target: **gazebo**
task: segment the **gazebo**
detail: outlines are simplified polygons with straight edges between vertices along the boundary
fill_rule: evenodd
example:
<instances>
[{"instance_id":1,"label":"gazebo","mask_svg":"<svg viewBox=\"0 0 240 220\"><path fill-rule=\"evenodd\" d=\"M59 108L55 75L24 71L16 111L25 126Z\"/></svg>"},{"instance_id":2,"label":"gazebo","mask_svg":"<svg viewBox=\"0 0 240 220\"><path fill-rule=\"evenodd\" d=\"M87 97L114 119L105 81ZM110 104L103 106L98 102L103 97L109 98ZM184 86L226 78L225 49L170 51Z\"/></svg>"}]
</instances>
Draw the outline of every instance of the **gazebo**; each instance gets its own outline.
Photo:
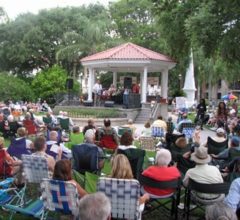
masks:
<instances>
[{"instance_id":1,"label":"gazebo","mask_svg":"<svg viewBox=\"0 0 240 220\"><path fill-rule=\"evenodd\" d=\"M98 71L107 71L113 73L113 83L116 87L117 79L117 73L122 72L139 73L140 77L141 103L143 104L147 102L147 81L148 73L153 72L161 72L161 97L166 100L168 96L168 71L173 68L177 63L167 56L150 50L132 43L126 43L119 46L88 56L82 59L81 60L82 65L88 69L88 101L92 101L92 89L95 82L95 73Z\"/></svg>"}]
</instances>

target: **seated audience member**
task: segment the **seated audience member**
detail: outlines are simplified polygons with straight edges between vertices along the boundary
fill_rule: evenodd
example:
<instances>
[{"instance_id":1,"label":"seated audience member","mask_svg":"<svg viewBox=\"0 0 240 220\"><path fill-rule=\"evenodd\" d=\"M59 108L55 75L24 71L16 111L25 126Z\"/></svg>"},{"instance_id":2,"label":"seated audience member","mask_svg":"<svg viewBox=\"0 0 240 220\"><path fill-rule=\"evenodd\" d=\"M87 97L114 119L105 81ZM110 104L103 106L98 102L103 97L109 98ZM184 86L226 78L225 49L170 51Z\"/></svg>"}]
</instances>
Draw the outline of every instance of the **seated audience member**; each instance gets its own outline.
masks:
<instances>
[{"instance_id":1,"label":"seated audience member","mask_svg":"<svg viewBox=\"0 0 240 220\"><path fill-rule=\"evenodd\" d=\"M175 126L173 122L172 121L172 117L168 117L167 124L166 122L167 126L167 133L172 134L175 128Z\"/></svg>"},{"instance_id":2,"label":"seated audience member","mask_svg":"<svg viewBox=\"0 0 240 220\"><path fill-rule=\"evenodd\" d=\"M148 121L144 124L144 128L141 134L142 137L151 137L152 135L151 125L149 121Z\"/></svg>"},{"instance_id":3,"label":"seated audience member","mask_svg":"<svg viewBox=\"0 0 240 220\"><path fill-rule=\"evenodd\" d=\"M32 153L31 151L33 148L33 146L30 140L27 140L25 136L26 134L27 133L25 128L23 127L17 130L19 137L12 140L10 144L10 145L7 150L9 154L13 157L15 157L19 159L21 159L22 154L28 154L28 155Z\"/></svg>"},{"instance_id":4,"label":"seated audience member","mask_svg":"<svg viewBox=\"0 0 240 220\"><path fill-rule=\"evenodd\" d=\"M37 131L37 128L34 122L31 117L31 115L28 111L25 116L25 119L23 121L23 126L26 128L28 135L35 135Z\"/></svg>"},{"instance_id":5,"label":"seated audience member","mask_svg":"<svg viewBox=\"0 0 240 220\"><path fill-rule=\"evenodd\" d=\"M216 131L216 136L212 136L214 137L211 136L212 141L213 140L216 142L221 143L225 141L226 141L226 137L225 130L222 128L218 128ZM207 146L207 142L206 142L202 145Z\"/></svg>"},{"instance_id":6,"label":"seated audience member","mask_svg":"<svg viewBox=\"0 0 240 220\"><path fill-rule=\"evenodd\" d=\"M68 112L65 111L61 112L63 111L58 112L60 113L58 117L58 119L69 119L69 126L71 129L74 125L73 121L72 120L68 115Z\"/></svg>"},{"instance_id":7,"label":"seated audience member","mask_svg":"<svg viewBox=\"0 0 240 220\"><path fill-rule=\"evenodd\" d=\"M112 127L111 126L111 121L109 119L105 119L104 122L104 127L100 129L99 128L98 134L99 146L102 147L110 149L116 149L119 144L118 142L118 138L116 130Z\"/></svg>"},{"instance_id":8,"label":"seated audience member","mask_svg":"<svg viewBox=\"0 0 240 220\"><path fill-rule=\"evenodd\" d=\"M227 159L235 159L233 158L229 158L229 152L233 149L235 149L240 155L240 138L236 136L233 136L231 140L230 141L230 148L226 148L225 150L221 152L217 155L212 155L213 158Z\"/></svg>"},{"instance_id":9,"label":"seated audience member","mask_svg":"<svg viewBox=\"0 0 240 220\"><path fill-rule=\"evenodd\" d=\"M105 156L103 151L102 148L101 148L95 144L95 134L94 130L90 129L89 128L86 132L84 138L85 136L85 142L78 147L80 147L84 145L90 147L96 147L98 150L98 157L100 158L99 161L99 169L102 169L104 165L104 158Z\"/></svg>"},{"instance_id":10,"label":"seated audience member","mask_svg":"<svg viewBox=\"0 0 240 220\"><path fill-rule=\"evenodd\" d=\"M45 152L46 150L46 139L42 136L38 137L37 136L34 142L34 145L35 153L31 154L34 155L41 156L46 158L48 165L48 167L49 171L53 172L54 171L55 161L53 157L49 155ZM60 159L61 157L62 152L60 148L59 147L58 156Z\"/></svg>"},{"instance_id":11,"label":"seated audience member","mask_svg":"<svg viewBox=\"0 0 240 220\"><path fill-rule=\"evenodd\" d=\"M79 196L82 197L86 195L87 193L72 177L72 170L71 161L69 160L64 159L56 162L54 169L53 175L53 179L58 180L66 181L71 183L76 186Z\"/></svg>"},{"instance_id":12,"label":"seated audience member","mask_svg":"<svg viewBox=\"0 0 240 220\"><path fill-rule=\"evenodd\" d=\"M79 206L79 216L81 220L91 220L95 219L100 220L111 220L111 203L109 199L104 193L100 192L98 192L84 196L80 201Z\"/></svg>"},{"instance_id":13,"label":"seated audience member","mask_svg":"<svg viewBox=\"0 0 240 220\"><path fill-rule=\"evenodd\" d=\"M237 178L232 182L227 196L225 197L224 202L227 206L231 208L234 212L237 212L237 215L240 216L240 178Z\"/></svg>"},{"instance_id":14,"label":"seated audience member","mask_svg":"<svg viewBox=\"0 0 240 220\"><path fill-rule=\"evenodd\" d=\"M128 159L125 155L121 154L117 154L116 157L115 155L111 161L112 170L111 171L110 178L123 179L133 179L133 175L131 167ZM148 199L149 201L149 196L146 192L144 195L139 198L139 202L140 204L144 204Z\"/></svg>"},{"instance_id":15,"label":"seated audience member","mask_svg":"<svg viewBox=\"0 0 240 220\"><path fill-rule=\"evenodd\" d=\"M211 158L209 154L208 156L207 149L207 148L203 146L199 146L201 147L195 148L195 152L191 154L191 158L196 164L197 165L193 168L189 169L186 173L184 178L183 181L184 186L188 186L189 182L189 178L199 183L204 183L208 184L215 183L222 183L223 179L219 170L216 166L208 165L208 164L211 160ZM198 193L200 194L196 195L202 199L210 200L208 199L217 199L221 197L221 195L209 194Z\"/></svg>"},{"instance_id":16,"label":"seated audience member","mask_svg":"<svg viewBox=\"0 0 240 220\"><path fill-rule=\"evenodd\" d=\"M25 128L23 127L19 127L21 128L18 128L17 132L18 138L16 138L17 141L23 139L26 141L26 148L29 149L33 149L33 142L29 139L26 138L27 134L27 132Z\"/></svg>"},{"instance_id":17,"label":"seated audience member","mask_svg":"<svg viewBox=\"0 0 240 220\"><path fill-rule=\"evenodd\" d=\"M72 131L70 135L70 141L64 144L70 149L71 149L73 145L75 145L83 143L84 139L84 136L82 132L80 132L80 130L79 126L74 126Z\"/></svg>"},{"instance_id":18,"label":"seated audience member","mask_svg":"<svg viewBox=\"0 0 240 220\"><path fill-rule=\"evenodd\" d=\"M120 146L119 144L118 149L125 150L133 148L135 148L137 147L133 145L133 138L131 133L127 131L125 132L124 132L120 139Z\"/></svg>"},{"instance_id":19,"label":"seated audience member","mask_svg":"<svg viewBox=\"0 0 240 220\"><path fill-rule=\"evenodd\" d=\"M96 132L97 129L95 125L94 124L94 120L93 119L89 119L88 121L88 125L84 126L83 131L82 131L85 136L86 131L89 129L95 130Z\"/></svg>"},{"instance_id":20,"label":"seated audience member","mask_svg":"<svg viewBox=\"0 0 240 220\"><path fill-rule=\"evenodd\" d=\"M8 136L11 137L16 137L17 129L21 127L21 126L15 119L13 115L9 115L7 118L7 127L5 123L5 131L7 131Z\"/></svg>"},{"instance_id":21,"label":"seated audience member","mask_svg":"<svg viewBox=\"0 0 240 220\"><path fill-rule=\"evenodd\" d=\"M164 129L164 132L167 132L167 125L165 121L164 121L162 116L158 116L157 120L154 121L152 125L152 127L159 127Z\"/></svg>"},{"instance_id":22,"label":"seated audience member","mask_svg":"<svg viewBox=\"0 0 240 220\"><path fill-rule=\"evenodd\" d=\"M128 124L123 125L122 127L130 128L133 136L135 135L136 128L133 124L133 120L131 119L129 119L127 123Z\"/></svg>"},{"instance_id":23,"label":"seated audience member","mask_svg":"<svg viewBox=\"0 0 240 220\"><path fill-rule=\"evenodd\" d=\"M70 150L63 145L65 144L60 143L59 145L58 140L58 132L56 131L50 131L49 136L49 138L50 140L46 142L47 146L47 148L46 153L50 155L56 159L56 160L70 158L72 157L71 152L71 150ZM58 158L58 148L60 148L62 152L61 157L62 158Z\"/></svg>"},{"instance_id":24,"label":"seated audience member","mask_svg":"<svg viewBox=\"0 0 240 220\"><path fill-rule=\"evenodd\" d=\"M185 123L191 123L193 122L189 119L188 118L187 112L186 114L185 112L182 116L182 120L177 124L177 130L179 131L181 127L182 124Z\"/></svg>"},{"instance_id":25,"label":"seated audience member","mask_svg":"<svg viewBox=\"0 0 240 220\"><path fill-rule=\"evenodd\" d=\"M219 202L215 203L206 207L205 219L208 220L237 220L237 217L235 212L225 204L222 202Z\"/></svg>"},{"instance_id":26,"label":"seated audience member","mask_svg":"<svg viewBox=\"0 0 240 220\"><path fill-rule=\"evenodd\" d=\"M48 126L48 130L49 128L51 131L51 129L56 127L58 123L57 119L56 118L51 112L47 112L46 114L46 118L50 120L48 121L52 121L46 126Z\"/></svg>"},{"instance_id":27,"label":"seated audience member","mask_svg":"<svg viewBox=\"0 0 240 220\"><path fill-rule=\"evenodd\" d=\"M4 138L2 137L0 137L0 176L12 176L16 174L20 169L21 161L19 160L14 160L9 154L4 147Z\"/></svg>"},{"instance_id":28,"label":"seated audience member","mask_svg":"<svg viewBox=\"0 0 240 220\"><path fill-rule=\"evenodd\" d=\"M176 163L178 155L182 155L188 151L190 151L190 147L188 143L187 144L187 139L184 137L180 137L170 146L170 150L172 155L173 162L174 160Z\"/></svg>"},{"instance_id":29,"label":"seated audience member","mask_svg":"<svg viewBox=\"0 0 240 220\"><path fill-rule=\"evenodd\" d=\"M169 166L170 163L172 159L170 151L165 149L159 149L161 150L157 151L156 158L156 164L153 166L148 167L147 169L143 171L142 175L148 177L157 181L168 181L176 179L180 177L181 176L179 170L174 166ZM158 196L165 196L170 194L173 193L173 189L165 189L153 188L148 186L144 186L144 191L150 194L151 198L151 195Z\"/></svg>"}]
</instances>

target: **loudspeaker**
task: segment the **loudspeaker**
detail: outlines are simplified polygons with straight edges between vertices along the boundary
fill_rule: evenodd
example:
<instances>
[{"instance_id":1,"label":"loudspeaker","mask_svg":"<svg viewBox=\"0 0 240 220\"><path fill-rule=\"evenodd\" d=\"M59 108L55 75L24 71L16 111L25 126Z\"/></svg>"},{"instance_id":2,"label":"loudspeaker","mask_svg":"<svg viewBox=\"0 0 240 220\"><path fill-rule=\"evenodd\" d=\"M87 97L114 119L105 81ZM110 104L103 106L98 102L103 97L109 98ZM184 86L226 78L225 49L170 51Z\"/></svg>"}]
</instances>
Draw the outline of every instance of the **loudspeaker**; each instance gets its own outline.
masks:
<instances>
[{"instance_id":1,"label":"loudspeaker","mask_svg":"<svg viewBox=\"0 0 240 220\"><path fill-rule=\"evenodd\" d=\"M66 80L66 89L73 89L73 79L69 78Z\"/></svg>"},{"instance_id":2,"label":"loudspeaker","mask_svg":"<svg viewBox=\"0 0 240 220\"><path fill-rule=\"evenodd\" d=\"M130 77L125 77L124 80L124 88L126 88L131 89L132 87L132 78Z\"/></svg>"}]
</instances>

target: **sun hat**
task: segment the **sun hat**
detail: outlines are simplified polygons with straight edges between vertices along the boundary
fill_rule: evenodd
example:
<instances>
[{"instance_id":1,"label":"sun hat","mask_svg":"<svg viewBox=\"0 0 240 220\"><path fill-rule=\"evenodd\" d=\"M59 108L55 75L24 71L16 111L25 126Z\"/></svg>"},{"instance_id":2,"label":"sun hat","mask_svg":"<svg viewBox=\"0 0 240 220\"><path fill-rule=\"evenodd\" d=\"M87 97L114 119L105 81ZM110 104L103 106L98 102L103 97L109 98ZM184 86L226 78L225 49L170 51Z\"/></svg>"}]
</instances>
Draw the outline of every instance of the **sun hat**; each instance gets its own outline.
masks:
<instances>
[{"instance_id":1,"label":"sun hat","mask_svg":"<svg viewBox=\"0 0 240 220\"><path fill-rule=\"evenodd\" d=\"M211 158L207 151L209 150L205 147L203 146L199 146L201 147L195 148L195 152L193 154L192 152L191 159L192 160L197 163L200 164L206 164L210 162L211 160Z\"/></svg>"},{"instance_id":2,"label":"sun hat","mask_svg":"<svg viewBox=\"0 0 240 220\"><path fill-rule=\"evenodd\" d=\"M222 128L218 128L216 131L217 134L225 134L225 130Z\"/></svg>"}]
</instances>

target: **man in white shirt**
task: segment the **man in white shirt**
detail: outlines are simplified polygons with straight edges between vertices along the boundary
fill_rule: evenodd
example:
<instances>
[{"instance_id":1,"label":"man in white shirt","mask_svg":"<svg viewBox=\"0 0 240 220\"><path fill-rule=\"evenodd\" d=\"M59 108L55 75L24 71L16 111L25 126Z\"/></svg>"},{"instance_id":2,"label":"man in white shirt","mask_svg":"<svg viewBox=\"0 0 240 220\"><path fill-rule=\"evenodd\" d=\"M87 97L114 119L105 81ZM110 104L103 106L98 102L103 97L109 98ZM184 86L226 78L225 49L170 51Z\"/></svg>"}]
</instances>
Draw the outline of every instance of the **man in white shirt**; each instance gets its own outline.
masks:
<instances>
[{"instance_id":1,"label":"man in white shirt","mask_svg":"<svg viewBox=\"0 0 240 220\"><path fill-rule=\"evenodd\" d=\"M211 160L211 158L209 154L208 156L207 149L207 148L203 146L199 146L201 147L196 148L194 153L191 156L191 160L195 162L196 166L192 168L187 171L183 180L183 185L187 187L189 183L189 179L191 179L199 183L204 183L208 184L215 183L222 183L223 181L221 174L219 170L216 166L208 165L208 164ZM197 196L202 199L205 200L214 199L218 199L222 198L221 195L211 194L198 193Z\"/></svg>"},{"instance_id":2,"label":"man in white shirt","mask_svg":"<svg viewBox=\"0 0 240 220\"><path fill-rule=\"evenodd\" d=\"M100 101L102 90L102 85L100 84L100 80L97 80L94 86L93 85L94 100L94 106L100 105Z\"/></svg>"}]
</instances>

